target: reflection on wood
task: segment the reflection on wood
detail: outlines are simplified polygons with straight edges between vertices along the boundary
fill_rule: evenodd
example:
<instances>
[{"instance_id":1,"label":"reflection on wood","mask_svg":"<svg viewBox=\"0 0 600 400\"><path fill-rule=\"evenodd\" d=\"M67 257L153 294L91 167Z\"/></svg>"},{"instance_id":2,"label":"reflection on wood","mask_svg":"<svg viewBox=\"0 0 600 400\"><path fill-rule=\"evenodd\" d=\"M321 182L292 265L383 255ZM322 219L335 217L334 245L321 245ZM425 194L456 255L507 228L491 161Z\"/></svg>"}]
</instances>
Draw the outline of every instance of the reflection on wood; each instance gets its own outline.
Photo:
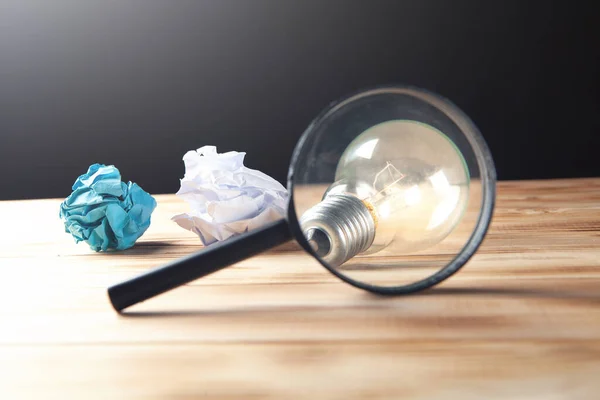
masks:
<instances>
[{"instance_id":1,"label":"reflection on wood","mask_svg":"<svg viewBox=\"0 0 600 400\"><path fill-rule=\"evenodd\" d=\"M600 385L600 179L506 182L500 183L498 205L493 225L480 251L463 270L441 286L418 295L381 298L342 284L292 242L132 308L126 316L117 316L107 303L106 288L110 285L201 248L198 239L169 220L172 215L187 211L187 205L172 196L157 196L159 204L150 229L135 248L119 253L97 254L71 240L56 217L59 200L0 202L0 217L5 227L0 232L0 270L2 274L0 348L0 399L193 399L197 398L334 399L597 399ZM429 260L436 255L420 255L407 261ZM404 271L409 275L422 268L417 265Z\"/></svg>"}]
</instances>

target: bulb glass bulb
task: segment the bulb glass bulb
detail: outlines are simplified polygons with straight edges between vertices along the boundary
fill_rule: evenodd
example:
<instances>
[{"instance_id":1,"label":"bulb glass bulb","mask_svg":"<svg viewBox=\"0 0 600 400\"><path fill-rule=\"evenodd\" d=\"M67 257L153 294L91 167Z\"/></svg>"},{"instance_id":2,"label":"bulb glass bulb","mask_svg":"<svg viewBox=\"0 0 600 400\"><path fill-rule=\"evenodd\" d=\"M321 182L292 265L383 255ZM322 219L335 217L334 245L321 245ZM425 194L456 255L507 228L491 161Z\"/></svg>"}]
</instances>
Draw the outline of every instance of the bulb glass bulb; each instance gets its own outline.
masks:
<instances>
[{"instance_id":1,"label":"bulb glass bulb","mask_svg":"<svg viewBox=\"0 0 600 400\"><path fill-rule=\"evenodd\" d=\"M426 248L444 239L459 222L468 202L469 173L461 154L451 141L441 132L428 125L414 121L394 120L375 125L357 137L342 155L336 170L335 181L326 192L324 197L336 195L352 195L358 197L370 209L376 225L373 243L362 253L369 254L377 252L392 244L396 251L413 252Z\"/></svg>"}]
</instances>

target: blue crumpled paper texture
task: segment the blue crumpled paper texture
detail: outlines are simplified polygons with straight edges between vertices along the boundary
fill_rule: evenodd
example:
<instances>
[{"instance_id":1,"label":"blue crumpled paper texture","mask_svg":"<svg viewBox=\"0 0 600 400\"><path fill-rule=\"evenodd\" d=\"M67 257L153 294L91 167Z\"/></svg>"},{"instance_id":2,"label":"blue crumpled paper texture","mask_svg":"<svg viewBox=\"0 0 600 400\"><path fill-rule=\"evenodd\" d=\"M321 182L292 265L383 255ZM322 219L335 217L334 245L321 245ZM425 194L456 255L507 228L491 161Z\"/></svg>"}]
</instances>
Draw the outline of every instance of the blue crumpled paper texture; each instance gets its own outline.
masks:
<instances>
[{"instance_id":1,"label":"blue crumpled paper texture","mask_svg":"<svg viewBox=\"0 0 600 400\"><path fill-rule=\"evenodd\" d=\"M141 237L150 225L151 221L151 215L157 205L154 198L135 183L130 182L126 183L122 182L119 170L112 165L92 164L86 174L80 175L72 187L73 192L61 203L59 216L64 222L66 232L72 235L77 243L85 241L93 251L120 250L128 249L134 245L137 239Z\"/></svg>"}]
</instances>

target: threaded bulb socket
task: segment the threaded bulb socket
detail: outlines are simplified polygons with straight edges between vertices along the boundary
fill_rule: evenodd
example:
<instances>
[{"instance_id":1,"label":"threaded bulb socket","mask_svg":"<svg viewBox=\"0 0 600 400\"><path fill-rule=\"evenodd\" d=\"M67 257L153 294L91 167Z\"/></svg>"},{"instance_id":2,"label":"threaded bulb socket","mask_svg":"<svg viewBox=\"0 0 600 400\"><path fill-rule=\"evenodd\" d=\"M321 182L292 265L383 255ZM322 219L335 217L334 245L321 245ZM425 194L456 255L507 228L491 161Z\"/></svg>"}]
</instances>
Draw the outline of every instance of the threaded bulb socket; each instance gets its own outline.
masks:
<instances>
[{"instance_id":1,"label":"threaded bulb socket","mask_svg":"<svg viewBox=\"0 0 600 400\"><path fill-rule=\"evenodd\" d=\"M348 194L336 194L325 197L322 201L305 212L300 219L300 225L303 233L311 246L318 256L332 266L337 267L356 255L365 251L372 245L375 235L375 222L370 209L365 203L356 197Z\"/></svg>"}]
</instances>

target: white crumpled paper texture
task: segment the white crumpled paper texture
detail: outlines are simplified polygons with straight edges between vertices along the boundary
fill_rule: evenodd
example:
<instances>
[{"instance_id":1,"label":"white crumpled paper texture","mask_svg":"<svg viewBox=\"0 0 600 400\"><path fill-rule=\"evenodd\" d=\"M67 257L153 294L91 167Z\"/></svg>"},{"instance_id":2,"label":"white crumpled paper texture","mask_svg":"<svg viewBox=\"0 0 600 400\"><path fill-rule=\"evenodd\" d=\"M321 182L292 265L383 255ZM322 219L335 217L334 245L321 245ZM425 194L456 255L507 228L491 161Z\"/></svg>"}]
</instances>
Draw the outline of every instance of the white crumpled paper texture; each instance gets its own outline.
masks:
<instances>
[{"instance_id":1,"label":"white crumpled paper texture","mask_svg":"<svg viewBox=\"0 0 600 400\"><path fill-rule=\"evenodd\" d=\"M193 151L187 152L183 158L185 165L185 174L177 195L189 203L191 209L190 213L175 215L172 219L180 226L197 234L205 246L260 227L270 222L284 218L288 196L287 190L278 182L262 172L245 167L243 163L246 153L233 151L219 154L215 146L205 146Z\"/></svg>"}]
</instances>

